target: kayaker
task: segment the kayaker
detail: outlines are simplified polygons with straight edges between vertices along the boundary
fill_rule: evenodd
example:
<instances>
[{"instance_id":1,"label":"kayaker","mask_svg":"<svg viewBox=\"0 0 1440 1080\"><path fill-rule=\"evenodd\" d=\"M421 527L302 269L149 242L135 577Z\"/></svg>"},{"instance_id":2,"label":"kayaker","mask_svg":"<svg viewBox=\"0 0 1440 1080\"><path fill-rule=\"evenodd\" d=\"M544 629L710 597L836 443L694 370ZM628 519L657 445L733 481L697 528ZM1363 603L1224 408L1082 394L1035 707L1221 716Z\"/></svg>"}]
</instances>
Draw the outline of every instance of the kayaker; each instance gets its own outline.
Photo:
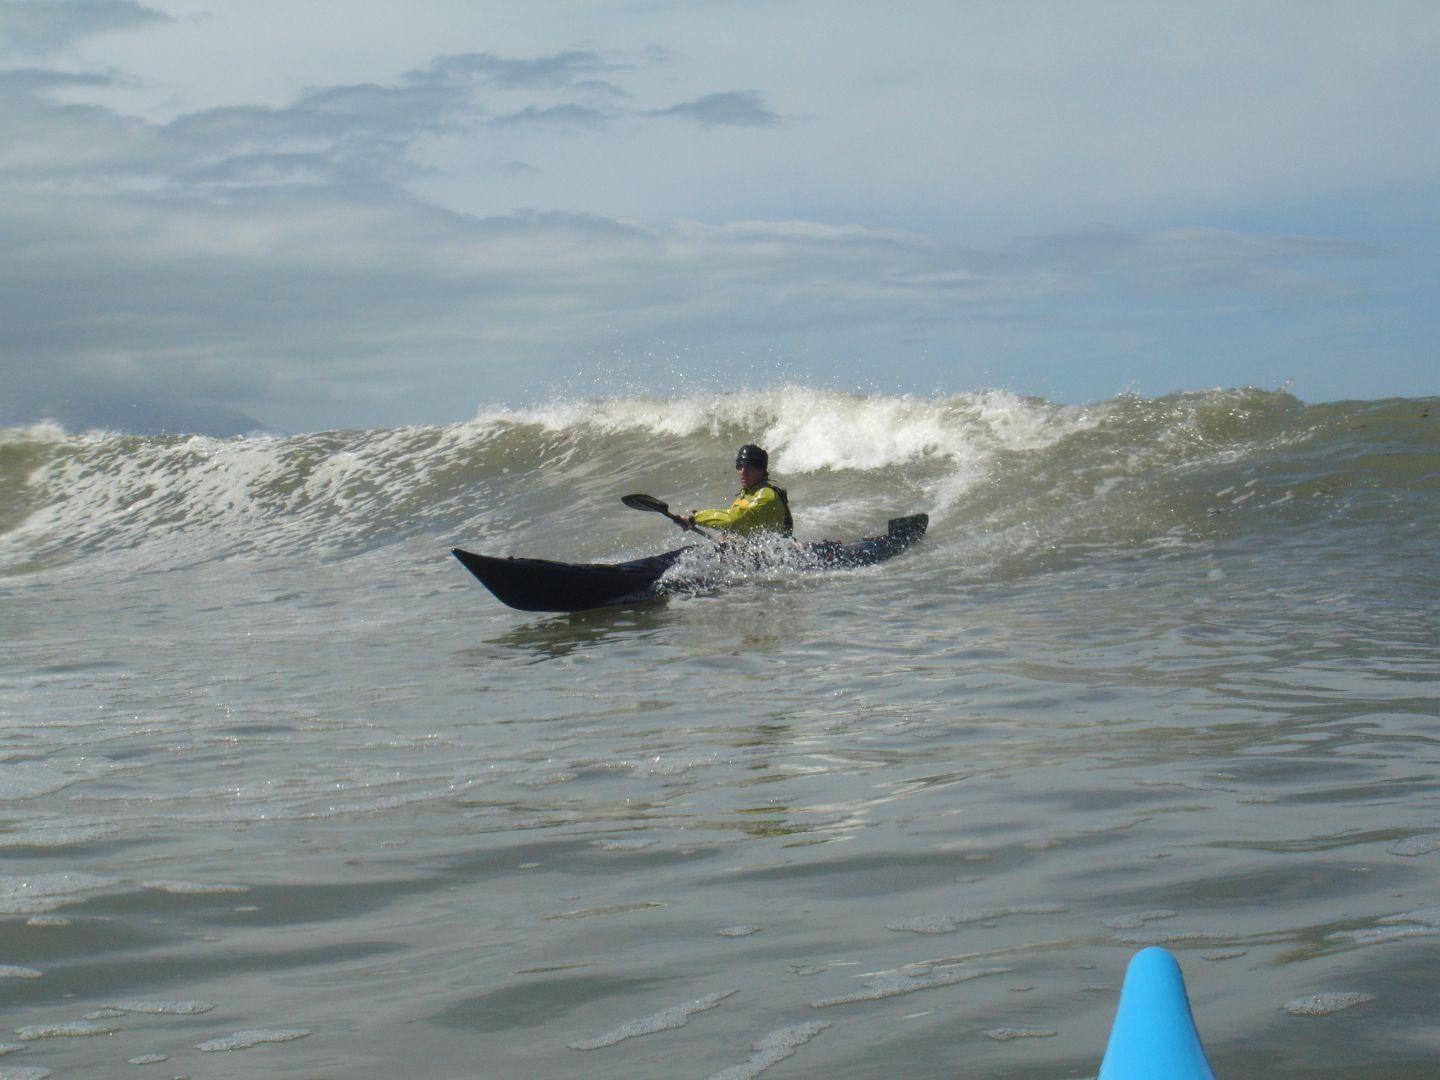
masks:
<instances>
[{"instance_id":1,"label":"kayaker","mask_svg":"<svg viewBox=\"0 0 1440 1080\"><path fill-rule=\"evenodd\" d=\"M793 523L786 492L772 483L768 473L768 453L759 446L748 444L740 447L735 460L741 491L728 509L695 510L685 521L686 527L700 525L738 536L752 536L761 532L772 532L788 537L793 534Z\"/></svg>"}]
</instances>

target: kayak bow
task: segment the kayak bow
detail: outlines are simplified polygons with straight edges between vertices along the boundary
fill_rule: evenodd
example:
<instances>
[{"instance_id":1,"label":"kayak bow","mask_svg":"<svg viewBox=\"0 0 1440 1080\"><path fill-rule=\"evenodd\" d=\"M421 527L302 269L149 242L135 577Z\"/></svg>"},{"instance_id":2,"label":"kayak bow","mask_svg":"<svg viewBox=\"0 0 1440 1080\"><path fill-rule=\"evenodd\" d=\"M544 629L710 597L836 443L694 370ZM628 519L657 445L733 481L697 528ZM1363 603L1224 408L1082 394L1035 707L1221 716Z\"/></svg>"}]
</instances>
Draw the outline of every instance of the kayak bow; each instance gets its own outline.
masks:
<instances>
[{"instance_id":1,"label":"kayak bow","mask_svg":"<svg viewBox=\"0 0 1440 1080\"><path fill-rule=\"evenodd\" d=\"M1180 969L1173 956L1162 947L1153 946L1136 953L1129 963L1098 1080L1215 1080L1195 1026Z\"/></svg>"},{"instance_id":2,"label":"kayak bow","mask_svg":"<svg viewBox=\"0 0 1440 1080\"><path fill-rule=\"evenodd\" d=\"M693 590L714 583L702 578L664 577L692 547L685 547L621 563L569 563L542 559L486 556L457 548L451 550L455 557L504 604L525 611L578 611L592 608L652 600L673 593ZM853 567L883 561L900 553L924 536L929 522L925 513L890 520L885 535L866 538L849 543L829 541L796 545L793 560L787 557L786 564L805 571ZM754 565L754 550L738 545L734 561L737 568Z\"/></svg>"}]
</instances>

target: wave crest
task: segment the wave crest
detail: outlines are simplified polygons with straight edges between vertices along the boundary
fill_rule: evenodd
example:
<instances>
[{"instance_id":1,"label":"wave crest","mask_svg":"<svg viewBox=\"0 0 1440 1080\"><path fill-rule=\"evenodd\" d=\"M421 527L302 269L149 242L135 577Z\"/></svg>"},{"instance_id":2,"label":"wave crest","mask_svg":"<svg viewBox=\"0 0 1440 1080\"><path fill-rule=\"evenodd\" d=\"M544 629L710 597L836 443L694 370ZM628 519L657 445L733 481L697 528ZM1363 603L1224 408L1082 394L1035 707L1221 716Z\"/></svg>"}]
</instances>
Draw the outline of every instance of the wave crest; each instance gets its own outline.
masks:
<instances>
[{"instance_id":1,"label":"wave crest","mask_svg":"<svg viewBox=\"0 0 1440 1080\"><path fill-rule=\"evenodd\" d=\"M66 433L52 424L0 431L0 571L35 569L97 551L146 551L155 562L281 551L344 554L414 537L441 547L454 542L536 546L561 557L602 557L654 534L654 523L619 511L614 500L628 491L654 491L679 508L727 503L733 481L730 456L742 441L766 445L778 480L790 488L801 536L854 534L901 512L928 510L938 526L955 515L973 540L1030 533L1033 543L1123 543L1236 507L1234 489L1286 515L1311 504L1332 515L1345 492L1365 488L1367 505L1399 503L1437 471L1431 399L1307 406L1285 393L1223 389L1151 399L1130 395L1077 407L995 391L942 396L870 395L785 386L758 392L558 401L523 409L487 408L460 424L229 439Z\"/></svg>"}]
</instances>

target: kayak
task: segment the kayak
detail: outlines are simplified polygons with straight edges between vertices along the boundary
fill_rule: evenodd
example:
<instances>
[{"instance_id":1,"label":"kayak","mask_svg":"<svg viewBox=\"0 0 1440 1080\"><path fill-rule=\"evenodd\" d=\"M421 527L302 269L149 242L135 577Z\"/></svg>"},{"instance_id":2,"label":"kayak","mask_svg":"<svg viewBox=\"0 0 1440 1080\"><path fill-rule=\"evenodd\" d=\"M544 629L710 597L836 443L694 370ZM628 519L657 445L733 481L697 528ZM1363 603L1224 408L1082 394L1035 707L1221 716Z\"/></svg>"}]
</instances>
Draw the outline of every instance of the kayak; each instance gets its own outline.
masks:
<instances>
[{"instance_id":1,"label":"kayak","mask_svg":"<svg viewBox=\"0 0 1440 1080\"><path fill-rule=\"evenodd\" d=\"M1171 953L1156 945L1137 952L1129 963L1098 1080L1215 1080L1194 1023L1180 968Z\"/></svg>"},{"instance_id":2,"label":"kayak","mask_svg":"<svg viewBox=\"0 0 1440 1080\"><path fill-rule=\"evenodd\" d=\"M569 563L542 559L488 556L456 548L451 553L504 604L520 610L562 612L649 601L680 592L694 591L716 583L708 577L665 576L694 545L620 563ZM928 514L918 514L889 520L886 534L844 543L829 541L796 544L793 552L787 552L782 564L806 571L864 566L892 558L919 540L928 528ZM771 565L755 549L736 544L737 552L720 556L733 569Z\"/></svg>"}]
</instances>

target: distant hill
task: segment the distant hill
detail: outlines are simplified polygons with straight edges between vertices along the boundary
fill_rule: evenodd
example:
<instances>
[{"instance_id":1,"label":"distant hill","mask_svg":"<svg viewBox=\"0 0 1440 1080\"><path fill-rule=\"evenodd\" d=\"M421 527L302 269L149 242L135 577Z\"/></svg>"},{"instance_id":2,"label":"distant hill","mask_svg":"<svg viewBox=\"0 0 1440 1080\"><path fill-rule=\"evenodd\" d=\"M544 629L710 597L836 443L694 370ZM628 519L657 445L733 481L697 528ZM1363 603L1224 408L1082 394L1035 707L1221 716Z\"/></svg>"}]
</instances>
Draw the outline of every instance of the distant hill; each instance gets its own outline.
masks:
<instances>
[{"instance_id":1,"label":"distant hill","mask_svg":"<svg viewBox=\"0 0 1440 1080\"><path fill-rule=\"evenodd\" d=\"M196 434L219 438L256 434L286 434L260 420L224 406L192 403L122 400L82 392L53 391L43 397L36 395L20 401L8 401L0 393L0 427L21 426L42 421L54 421L70 432L98 429L135 434Z\"/></svg>"}]
</instances>

